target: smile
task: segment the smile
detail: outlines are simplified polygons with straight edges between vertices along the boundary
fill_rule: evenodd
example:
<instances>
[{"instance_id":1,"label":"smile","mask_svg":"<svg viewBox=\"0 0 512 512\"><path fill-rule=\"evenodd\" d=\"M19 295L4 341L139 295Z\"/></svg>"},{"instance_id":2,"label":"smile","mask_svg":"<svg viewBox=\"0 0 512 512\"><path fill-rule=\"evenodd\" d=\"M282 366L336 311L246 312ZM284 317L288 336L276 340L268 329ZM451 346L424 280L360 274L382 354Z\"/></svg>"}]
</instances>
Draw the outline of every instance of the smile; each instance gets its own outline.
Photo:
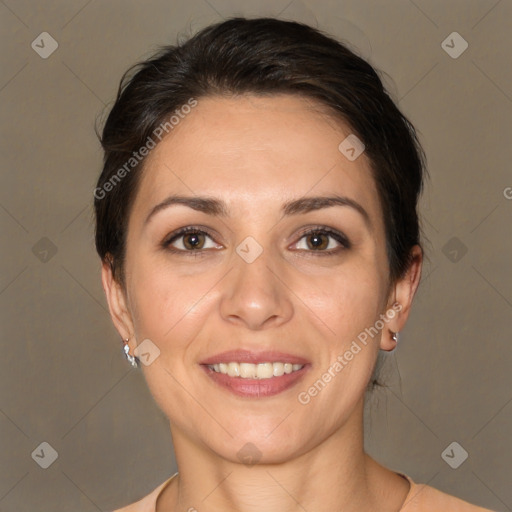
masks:
<instances>
[{"instance_id":1,"label":"smile","mask_svg":"<svg viewBox=\"0 0 512 512\"><path fill-rule=\"evenodd\" d=\"M221 363L208 365L208 368L216 372L233 377L239 377L243 379L269 379L274 377L278 377L298 371L303 368L304 364L296 364L277 362L268 362L256 364L248 363L228 362L230 363Z\"/></svg>"},{"instance_id":2,"label":"smile","mask_svg":"<svg viewBox=\"0 0 512 512\"><path fill-rule=\"evenodd\" d=\"M311 364L273 362L263 363L244 363L230 362L224 363L204 364L200 365L210 379L217 385L231 393L240 397L255 399L260 399L277 395L296 386L304 377L311 367Z\"/></svg>"}]
</instances>

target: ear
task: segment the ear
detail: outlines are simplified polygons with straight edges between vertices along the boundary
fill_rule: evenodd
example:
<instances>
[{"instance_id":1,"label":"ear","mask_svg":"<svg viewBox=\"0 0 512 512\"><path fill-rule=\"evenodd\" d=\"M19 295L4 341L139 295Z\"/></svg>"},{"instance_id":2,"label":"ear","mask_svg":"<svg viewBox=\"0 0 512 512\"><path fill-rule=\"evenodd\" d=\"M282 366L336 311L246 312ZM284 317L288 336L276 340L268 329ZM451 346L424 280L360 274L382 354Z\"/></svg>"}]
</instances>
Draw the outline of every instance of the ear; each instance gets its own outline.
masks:
<instances>
[{"instance_id":1,"label":"ear","mask_svg":"<svg viewBox=\"0 0 512 512\"><path fill-rule=\"evenodd\" d=\"M113 274L110 262L108 259L102 263L101 277L103 288L105 293L113 323L123 340L129 339L133 341L133 349L135 348L134 329L132 318L128 308L125 294L121 284L116 281Z\"/></svg>"},{"instance_id":2,"label":"ear","mask_svg":"<svg viewBox=\"0 0 512 512\"><path fill-rule=\"evenodd\" d=\"M389 319L382 333L380 347L382 350L391 351L396 347L396 341L393 340L393 334L401 331L406 323L411 309L412 303L420 281L423 259L423 252L419 245L415 245L411 250L411 258L409 266L405 274L394 284L388 300L387 309Z\"/></svg>"}]
</instances>

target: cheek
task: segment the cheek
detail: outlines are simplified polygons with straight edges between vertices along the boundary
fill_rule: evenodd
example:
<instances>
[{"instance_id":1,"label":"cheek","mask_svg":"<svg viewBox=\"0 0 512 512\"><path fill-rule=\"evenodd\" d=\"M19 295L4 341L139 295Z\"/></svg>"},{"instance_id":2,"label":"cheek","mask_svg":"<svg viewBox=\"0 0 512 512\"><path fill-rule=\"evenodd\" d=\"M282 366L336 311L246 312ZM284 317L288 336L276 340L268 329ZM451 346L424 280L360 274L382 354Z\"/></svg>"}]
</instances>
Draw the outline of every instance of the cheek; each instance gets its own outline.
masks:
<instances>
[{"instance_id":1,"label":"cheek","mask_svg":"<svg viewBox=\"0 0 512 512\"><path fill-rule=\"evenodd\" d=\"M175 354L194 339L204 323L204 318L199 318L204 310L209 304L215 284L219 279L216 272L202 273L196 276L180 276L176 270L164 265L155 265L155 261L144 261L140 258L131 275L131 281L132 297L130 301L134 315L137 340L148 338L155 342L164 356L168 352Z\"/></svg>"},{"instance_id":2,"label":"cheek","mask_svg":"<svg viewBox=\"0 0 512 512\"><path fill-rule=\"evenodd\" d=\"M353 265L321 277L317 276L314 280L302 278L302 283L295 283L297 295L305 298L304 302L316 316L324 322L326 327L322 330L335 340L334 345L342 346L353 339L366 328L374 324L382 310L384 302L384 290L385 284L379 275L375 265Z\"/></svg>"},{"instance_id":3,"label":"cheek","mask_svg":"<svg viewBox=\"0 0 512 512\"><path fill-rule=\"evenodd\" d=\"M374 330L383 310L383 285L374 268L367 271L353 268L351 272L343 271L336 275L324 280L322 293L317 292L311 296L308 305L312 303L310 318L320 317L327 326L321 331L327 334L319 346L323 356L308 384L318 388L322 397L316 401L315 407L330 407L336 404L333 409L333 422L341 421L341 417L351 410L362 394L371 376L379 348L380 330ZM321 383L317 385L319 379L328 384L324 392Z\"/></svg>"},{"instance_id":4,"label":"cheek","mask_svg":"<svg viewBox=\"0 0 512 512\"><path fill-rule=\"evenodd\" d=\"M311 281L304 282L300 293L306 294L309 288L309 295L305 301L310 310L305 309L311 321L320 325L316 318L320 318L324 325L319 332L325 333L324 338L319 340L319 363L307 384L317 388L322 397L317 400L315 407L332 406L342 416L351 410L362 394L371 376L379 350L380 330L374 330L382 312L385 284L374 265L366 266L355 265L324 278L315 280L314 293L312 292ZM342 421L335 413L332 421ZM327 385L324 392L322 383L318 383L319 379ZM318 392L313 388L312 393Z\"/></svg>"}]
</instances>

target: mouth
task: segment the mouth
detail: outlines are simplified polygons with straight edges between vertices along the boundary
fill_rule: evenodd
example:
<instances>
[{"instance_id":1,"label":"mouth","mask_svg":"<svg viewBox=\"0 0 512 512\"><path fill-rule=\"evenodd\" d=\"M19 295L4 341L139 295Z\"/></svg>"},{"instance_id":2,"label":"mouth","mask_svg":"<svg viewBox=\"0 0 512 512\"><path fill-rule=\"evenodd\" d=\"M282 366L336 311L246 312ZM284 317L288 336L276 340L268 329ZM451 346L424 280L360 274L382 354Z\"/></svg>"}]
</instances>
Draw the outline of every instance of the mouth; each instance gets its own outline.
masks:
<instances>
[{"instance_id":1,"label":"mouth","mask_svg":"<svg viewBox=\"0 0 512 512\"><path fill-rule=\"evenodd\" d=\"M278 362L266 362L257 364L242 362L230 362L228 363L220 363L211 365L207 365L210 370L232 377L239 377L243 379L269 379L274 377L278 377L298 371L306 365Z\"/></svg>"},{"instance_id":2,"label":"mouth","mask_svg":"<svg viewBox=\"0 0 512 512\"><path fill-rule=\"evenodd\" d=\"M239 350L219 354L201 362L201 366L206 373L216 384L235 395L250 398L260 398L273 396L292 388L300 381L311 366L308 361L300 357L289 354L279 353L274 351L257 353Z\"/></svg>"}]
</instances>

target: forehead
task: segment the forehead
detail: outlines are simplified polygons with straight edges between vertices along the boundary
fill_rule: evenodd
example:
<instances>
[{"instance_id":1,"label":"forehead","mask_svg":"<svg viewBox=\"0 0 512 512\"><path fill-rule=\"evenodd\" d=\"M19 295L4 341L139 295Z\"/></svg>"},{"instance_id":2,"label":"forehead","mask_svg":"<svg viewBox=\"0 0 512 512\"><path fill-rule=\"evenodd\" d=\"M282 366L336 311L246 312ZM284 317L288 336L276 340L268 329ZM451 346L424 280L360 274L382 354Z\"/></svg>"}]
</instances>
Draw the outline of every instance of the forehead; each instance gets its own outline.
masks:
<instances>
[{"instance_id":1,"label":"forehead","mask_svg":"<svg viewBox=\"0 0 512 512\"><path fill-rule=\"evenodd\" d=\"M173 193L220 196L229 204L243 203L244 210L270 206L268 201L274 199L280 204L287 199L336 191L365 204L370 213L376 213L378 199L368 160L364 153L354 161L348 160L339 150L339 144L351 134L350 126L331 116L327 109L313 100L293 95L261 96L245 95L231 98L217 97L200 98L197 104L150 153L146 160L133 211L139 213Z\"/></svg>"}]
</instances>

